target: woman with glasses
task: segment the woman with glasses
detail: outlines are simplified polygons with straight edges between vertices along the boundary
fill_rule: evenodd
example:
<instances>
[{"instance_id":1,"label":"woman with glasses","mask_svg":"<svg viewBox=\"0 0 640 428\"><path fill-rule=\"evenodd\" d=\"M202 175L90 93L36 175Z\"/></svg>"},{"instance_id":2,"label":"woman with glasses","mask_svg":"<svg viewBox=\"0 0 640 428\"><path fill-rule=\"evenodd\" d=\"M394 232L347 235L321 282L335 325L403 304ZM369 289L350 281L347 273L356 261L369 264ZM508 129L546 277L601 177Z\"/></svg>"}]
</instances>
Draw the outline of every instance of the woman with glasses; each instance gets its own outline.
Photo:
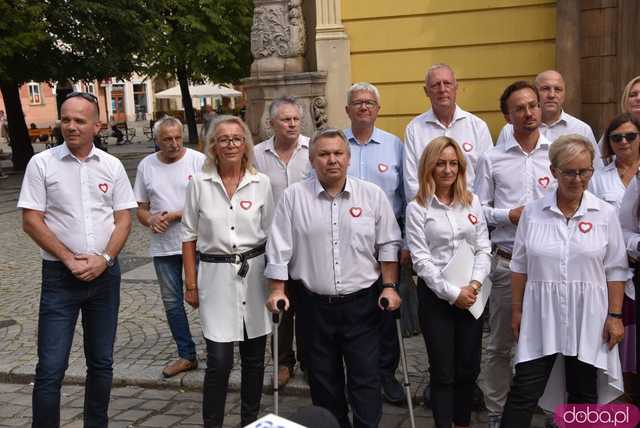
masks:
<instances>
[{"instance_id":1,"label":"woman with glasses","mask_svg":"<svg viewBox=\"0 0 640 428\"><path fill-rule=\"evenodd\" d=\"M271 187L268 177L256 171L253 165L253 145L250 131L240 118L225 115L216 118L207 133L205 143L206 162L202 173L190 178L182 221L184 226L183 245L183 257L185 276L185 300L199 312L207 349L207 362L203 390L203 418L205 427L221 427L223 423L228 378L233 365L234 342L238 342L241 360L241 424L245 426L256 420L259 412L263 383L266 337L271 331L270 319L264 303L268 297L263 274L265 265L264 253L267 230L271 220L273 205ZM196 271L196 249L199 253L199 266Z\"/></svg>"},{"instance_id":2,"label":"woman with glasses","mask_svg":"<svg viewBox=\"0 0 640 428\"><path fill-rule=\"evenodd\" d=\"M486 224L478 197L466 189L466 173L467 163L462 151L454 140L448 137L438 137L429 143L421 156L418 173L419 187L416 197L407 207L406 218L407 243L411 253L414 269L418 275L418 313L429 358L431 401L435 423L438 428L463 427L470 426L472 400L476 382L480 369L482 322L474 317L468 310L476 301L480 289L490 270L491 264L491 245ZM464 257L462 263L472 263L471 276L462 283L455 283L444 272L451 260L458 257Z\"/></svg>"},{"instance_id":3,"label":"woman with glasses","mask_svg":"<svg viewBox=\"0 0 640 428\"><path fill-rule=\"evenodd\" d=\"M617 347L623 336L622 311L624 284L628 276L628 268L622 233L615 207L601 200L586 190L593 171L594 149L589 141L576 133L558 138L550 147L551 172L557 180L558 188L526 206L517 228L511 265L512 275L512 329L517 340L515 373L501 422L501 427L518 428L529 427L536 405L552 411L561 403L607 403L623 393L622 373Z\"/></svg>"}]
</instances>

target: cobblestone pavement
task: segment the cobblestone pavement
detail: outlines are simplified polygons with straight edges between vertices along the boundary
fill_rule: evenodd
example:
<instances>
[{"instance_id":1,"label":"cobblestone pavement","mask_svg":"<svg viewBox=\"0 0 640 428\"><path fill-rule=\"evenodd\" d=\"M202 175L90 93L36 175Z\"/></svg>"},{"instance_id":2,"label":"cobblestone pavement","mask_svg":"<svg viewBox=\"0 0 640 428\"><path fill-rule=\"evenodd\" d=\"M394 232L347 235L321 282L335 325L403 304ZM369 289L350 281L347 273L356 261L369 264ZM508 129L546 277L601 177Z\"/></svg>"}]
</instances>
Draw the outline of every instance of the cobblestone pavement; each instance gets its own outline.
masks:
<instances>
[{"instance_id":1,"label":"cobblestone pavement","mask_svg":"<svg viewBox=\"0 0 640 428\"><path fill-rule=\"evenodd\" d=\"M161 377L161 369L169 360L176 357L176 349L167 326L156 280L148 253L148 232L134 220L133 230L120 257L123 273L120 314L114 360L114 386L136 385L115 389L112 411L115 421L124 426L141 422L141 426L161 426L186 425L198 419L199 397L197 392L202 384L205 362L205 352L197 312L187 309L197 346L200 369L166 380ZM30 386L36 363L36 334L41 275L41 261L38 248L22 231L20 214L16 206L22 175L13 173L9 179L0 182L0 296L0 382L6 382L0 386L0 424L14 421L19 426L27 423L25 419L30 412ZM82 348L82 329L77 327L65 381L65 418L75 427L82 402L80 388L72 384L83 384L86 369ZM426 352L420 335L405 340L411 383L416 399L420 397L426 381ZM153 148L143 144L109 148L123 161L132 182L137 162ZM285 402L291 402L293 407L308 394L308 387L301 376L295 376L283 392ZM406 410L390 407L385 426L402 426ZM237 396L233 395L228 423L237 423ZM239 388L239 371L237 366L230 378L230 389L236 392ZM268 354L265 359L268 365L265 377L271 377L271 359ZM174 404L178 397L184 397L185 406ZM156 391L141 388L156 388L164 390ZM160 425L152 425L160 420L165 421Z\"/></svg>"}]
</instances>

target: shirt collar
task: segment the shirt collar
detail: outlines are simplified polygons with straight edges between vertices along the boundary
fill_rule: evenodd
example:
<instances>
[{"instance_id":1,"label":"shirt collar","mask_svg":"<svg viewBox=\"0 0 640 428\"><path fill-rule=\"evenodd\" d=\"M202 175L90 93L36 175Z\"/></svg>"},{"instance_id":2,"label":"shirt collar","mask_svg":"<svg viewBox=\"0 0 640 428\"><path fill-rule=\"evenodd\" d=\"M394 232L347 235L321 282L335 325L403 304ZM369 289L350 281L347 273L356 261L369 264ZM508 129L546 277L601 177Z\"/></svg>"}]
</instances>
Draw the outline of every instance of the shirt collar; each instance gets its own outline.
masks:
<instances>
[{"instance_id":1,"label":"shirt collar","mask_svg":"<svg viewBox=\"0 0 640 428\"><path fill-rule=\"evenodd\" d=\"M219 183L222 187L223 185L222 180L218 172L216 167L208 168L203 170L202 175L204 180L209 180L215 183ZM238 190L248 184L251 183L260 181L259 175L257 173L253 173L248 170L245 170L245 173L238 186Z\"/></svg>"},{"instance_id":2,"label":"shirt collar","mask_svg":"<svg viewBox=\"0 0 640 428\"><path fill-rule=\"evenodd\" d=\"M377 127L374 127L372 134L369 140L366 144L370 143L374 143L378 144L382 143L383 139L381 132ZM343 131L349 142L358 146L358 142L353 134L352 128L347 128Z\"/></svg>"},{"instance_id":3,"label":"shirt collar","mask_svg":"<svg viewBox=\"0 0 640 428\"><path fill-rule=\"evenodd\" d=\"M459 120L469 117L470 113L462 109L456 104L454 115L451 122L449 126ZM425 122L430 123L435 123L444 126L437 117L434 112L432 108L427 111L425 118Z\"/></svg>"},{"instance_id":4,"label":"shirt collar","mask_svg":"<svg viewBox=\"0 0 640 428\"><path fill-rule=\"evenodd\" d=\"M450 209L456 204L448 205L447 205L442 202L434 195L433 195L429 197L429 205L431 205L438 208L445 209Z\"/></svg>"},{"instance_id":5,"label":"shirt collar","mask_svg":"<svg viewBox=\"0 0 640 428\"><path fill-rule=\"evenodd\" d=\"M61 160L68 156L77 159L69 149L66 142L61 145L57 147L53 153L57 156L59 160ZM90 152L85 160L92 158L100 159L100 150L98 149L92 144Z\"/></svg>"},{"instance_id":6,"label":"shirt collar","mask_svg":"<svg viewBox=\"0 0 640 428\"><path fill-rule=\"evenodd\" d=\"M597 211L601 209L601 201L589 191L585 190L579 207L573 217L580 217L585 215L589 211ZM560 210L557 204L557 188L555 191L547 193L543 198L543 209L548 209L562 216L564 215Z\"/></svg>"},{"instance_id":7,"label":"shirt collar","mask_svg":"<svg viewBox=\"0 0 640 428\"><path fill-rule=\"evenodd\" d=\"M515 137L513 133L513 129L511 126L512 132L508 133L507 138L504 145L504 151L506 152L518 146L519 148L519 144ZM534 149L534 151L540 148L545 148L547 149L550 144L549 140L539 131L539 138Z\"/></svg>"},{"instance_id":8,"label":"shirt collar","mask_svg":"<svg viewBox=\"0 0 640 428\"><path fill-rule=\"evenodd\" d=\"M261 144L265 144L265 151L269 151L275 153L275 136L273 136L261 143ZM309 140L305 138L302 138L302 134L300 134L297 141L297 145L296 150L297 150L301 147L308 148L309 144Z\"/></svg>"},{"instance_id":9,"label":"shirt collar","mask_svg":"<svg viewBox=\"0 0 640 428\"><path fill-rule=\"evenodd\" d=\"M319 181L317 174L313 174L313 187L315 196L320 196L325 190L321 183ZM351 181L352 179L351 177L347 176L344 188L341 193L346 193L350 195L352 193L353 189Z\"/></svg>"},{"instance_id":10,"label":"shirt collar","mask_svg":"<svg viewBox=\"0 0 640 428\"><path fill-rule=\"evenodd\" d=\"M561 110L561 114L558 120L548 125L543 122L543 123L540 125L545 127L550 128L554 127L559 124L562 123L566 125L568 122L568 114Z\"/></svg>"}]
</instances>

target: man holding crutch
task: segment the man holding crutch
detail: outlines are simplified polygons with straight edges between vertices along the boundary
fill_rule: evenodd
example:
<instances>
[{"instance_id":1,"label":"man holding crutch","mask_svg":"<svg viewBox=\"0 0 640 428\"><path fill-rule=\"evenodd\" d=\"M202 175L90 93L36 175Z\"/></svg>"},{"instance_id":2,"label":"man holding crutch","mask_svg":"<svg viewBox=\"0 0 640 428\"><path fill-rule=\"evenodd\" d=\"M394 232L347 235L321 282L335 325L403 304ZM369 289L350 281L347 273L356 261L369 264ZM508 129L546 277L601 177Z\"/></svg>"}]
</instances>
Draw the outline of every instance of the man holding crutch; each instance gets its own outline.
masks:
<instances>
[{"instance_id":1,"label":"man holding crutch","mask_svg":"<svg viewBox=\"0 0 640 428\"><path fill-rule=\"evenodd\" d=\"M352 408L354 427L377 427L382 414L382 402L379 371L380 299L387 298L389 311L399 308L400 299L396 291L398 254L401 244L401 235L392 207L383 191L377 185L347 176L350 155L349 142L340 130L327 130L316 134L310 143L310 160L316 176L286 188L275 212L267 246L268 263L264 275L271 280L272 292L267 302L268 309L275 312L278 300L288 301L284 292L284 281L290 277L301 281L298 312L305 340L305 360L309 369L312 404L327 408L336 416L342 427L351 427L344 390L345 382L343 360L346 364L347 387ZM381 274L382 290L375 286Z\"/></svg>"}]
</instances>

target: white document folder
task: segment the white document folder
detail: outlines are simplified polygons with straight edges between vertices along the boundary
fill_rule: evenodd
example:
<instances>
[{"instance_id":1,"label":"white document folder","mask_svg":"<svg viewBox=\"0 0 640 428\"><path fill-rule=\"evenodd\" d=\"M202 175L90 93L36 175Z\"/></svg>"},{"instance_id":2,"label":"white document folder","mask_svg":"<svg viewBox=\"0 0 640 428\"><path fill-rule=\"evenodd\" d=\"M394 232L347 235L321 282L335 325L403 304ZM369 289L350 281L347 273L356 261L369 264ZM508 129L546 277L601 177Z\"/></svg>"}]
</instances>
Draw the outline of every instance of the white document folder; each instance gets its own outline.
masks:
<instances>
[{"instance_id":1,"label":"white document folder","mask_svg":"<svg viewBox=\"0 0 640 428\"><path fill-rule=\"evenodd\" d=\"M442 269L441 273L444 279L453 285L461 288L468 285L471 279L475 256L471 247L466 240L462 240L458 246L448 264ZM489 279L485 279L479 292L475 303L468 309L477 320L482 315L491 290L491 283Z\"/></svg>"}]
</instances>

